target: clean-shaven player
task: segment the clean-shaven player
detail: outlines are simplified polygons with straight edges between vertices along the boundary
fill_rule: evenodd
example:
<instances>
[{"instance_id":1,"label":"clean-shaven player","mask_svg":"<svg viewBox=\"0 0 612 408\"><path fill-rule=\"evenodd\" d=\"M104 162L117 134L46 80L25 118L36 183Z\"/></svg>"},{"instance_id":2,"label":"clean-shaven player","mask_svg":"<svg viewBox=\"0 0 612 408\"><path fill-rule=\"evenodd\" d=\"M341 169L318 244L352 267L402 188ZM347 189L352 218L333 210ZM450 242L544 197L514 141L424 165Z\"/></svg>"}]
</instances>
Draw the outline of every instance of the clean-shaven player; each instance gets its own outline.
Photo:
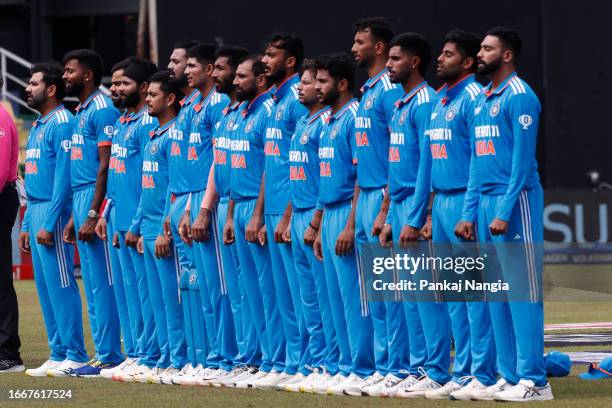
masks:
<instances>
[{"instance_id":1,"label":"clean-shaven player","mask_svg":"<svg viewBox=\"0 0 612 408\"><path fill-rule=\"evenodd\" d=\"M302 40L294 34L278 33L272 35L266 44L262 61L265 66L265 73L268 84L273 86L270 92L273 103L270 117L265 136L265 170L263 183L265 219L260 221L266 228L274 278L274 282L268 282L275 288L277 301L286 342L284 372L258 381L255 386L261 389L271 389L278 385L282 389L287 385L301 382L310 372L310 351L308 347L309 337L302 312L302 303L300 297L300 287L293 260L292 244L283 240L283 233L290 223L291 217L291 208L289 191L289 152L291 139L298 121L306 112L306 108L299 103L297 94L298 72L303 59L304 50Z\"/></svg>"},{"instance_id":2,"label":"clean-shaven player","mask_svg":"<svg viewBox=\"0 0 612 408\"><path fill-rule=\"evenodd\" d=\"M355 138L357 165L357 179L360 190L356 211L356 236L357 248L369 242L377 243L379 234L384 224L384 218L378 216L382 205L388 206L388 200L384 200L388 176L389 123L394 112L396 102L403 94L401 87L391 82L385 65L388 59L389 43L393 37L393 33L387 20L380 17L361 19L355 23L354 43L351 50L358 66L367 71L368 79L361 89L362 94L355 122ZM374 354L376 365L376 372L372 380L374 384L364 389L362 394L372 396L388 396L389 390L406 376L406 371L409 366L407 343L399 340L407 337L407 331L402 304L397 301L385 302L378 300L369 302L370 312L374 329Z\"/></svg>"},{"instance_id":3,"label":"clean-shaven player","mask_svg":"<svg viewBox=\"0 0 612 408\"><path fill-rule=\"evenodd\" d=\"M381 243L386 246L392 231L393 238L402 246L409 242L416 242L420 235L420 230L425 224L430 192L430 174L431 158L426 132L429 125L432 104L436 94L423 78L431 57L428 41L422 35L415 33L405 33L397 36L391 41L388 65L390 81L401 85L405 93L397 103L397 107L390 124L391 136L388 154L389 166L389 195L391 202L387 216L387 221L380 235ZM444 358L445 342L438 340L438 333L447 331L450 323L446 304L431 302L417 302L407 297L402 300L408 331L408 345L410 353L410 362L409 375L389 391L391 395L398 397L412 397L423 396L432 381L428 376L437 368L439 359Z\"/></svg>"},{"instance_id":4,"label":"clean-shaven player","mask_svg":"<svg viewBox=\"0 0 612 408\"><path fill-rule=\"evenodd\" d=\"M108 258L108 249L103 241L96 236L95 229L106 192L109 160L115 122L120 112L112 106L112 101L97 88L101 82L103 68L102 59L99 54L91 50L82 49L69 52L64 56L64 79L67 94L76 96L80 101L75 118L71 148L71 185L73 192L73 216L64 229L64 241L75 243L75 228L78 233L78 245L81 263L82 274L88 306L89 318L95 350L95 355L88 365L70 372L75 376L98 376L101 369L110 368L125 360L121 350L119 320L113 288L113 281Z\"/></svg>"},{"instance_id":5,"label":"clean-shaven player","mask_svg":"<svg viewBox=\"0 0 612 408\"><path fill-rule=\"evenodd\" d=\"M476 57L480 47L481 38L476 34L461 30L453 30L446 35L437 63L437 75L445 84L437 91L438 97L432 112L428 134L432 159L431 176L432 189L435 194L431 217L431 234L427 238L432 239L435 248L437 242L447 246L451 243L456 243L459 249L461 240L455 236L454 229L460 219L468 182L471 153L470 135L475 101L482 89L474 77L477 66ZM455 350L452 379L446 375L450 361L450 331L439 332L436 336L446 343L438 373L446 383L444 387L426 393L427 398L445 398L470 400L473 389L481 389L496 383L495 349L489 346L494 342L488 306L482 302L448 302Z\"/></svg>"},{"instance_id":6,"label":"clean-shaven player","mask_svg":"<svg viewBox=\"0 0 612 408\"><path fill-rule=\"evenodd\" d=\"M233 225L228 218L224 231L224 243L231 243L233 231L238 253L241 275L261 347L262 357L260 368L252 367L244 374L233 378L234 386L241 388L252 387L257 380L269 375L275 377L284 372L285 362L285 342L273 282L270 256L264 231L261 225L263 214L263 198L260 194L265 159L264 154L265 132L272 105L264 72L264 65L259 56L250 56L238 65L234 82L238 101L244 102L237 117L236 128L231 136L230 198L234 201L233 216Z\"/></svg>"},{"instance_id":7,"label":"clean-shaven player","mask_svg":"<svg viewBox=\"0 0 612 408\"><path fill-rule=\"evenodd\" d=\"M291 149L289 153L292 216L291 223L286 232L291 241L296 272L299 284L302 309L309 337L310 363L313 372L300 382L286 385L285 390L296 392L313 392L340 371L346 376L350 375L351 359L348 346L342 355L338 346L330 302L336 302L336 309L342 310L341 296L337 288L337 279L335 286L336 291L332 296L328 291L323 263L314 256L312 245L319 229L322 212L322 206L318 204L319 182L319 161L318 157L319 139L330 109L319 101L316 90L316 65L313 59L303 61L301 72L301 79L297 88L299 102L308 109L308 113L298 120L291 142ZM340 314L340 336L343 336L343 344L348 344L344 315Z\"/></svg>"},{"instance_id":8,"label":"clean-shaven player","mask_svg":"<svg viewBox=\"0 0 612 408\"><path fill-rule=\"evenodd\" d=\"M69 180L70 166L70 143L72 136L73 116L62 104L65 88L62 77L63 71L58 63L40 63L34 64L26 91L28 105L40 113L30 132L26 148L25 179L28 202L18 242L20 250L32 254L36 285L45 324L50 352L50 358L39 367L26 370L27 375L36 377L53 376L67 376L68 371L83 366L88 359L84 343L80 294L74 275L74 247L62 241L62 231L70 216L72 203Z\"/></svg>"},{"instance_id":9,"label":"clean-shaven player","mask_svg":"<svg viewBox=\"0 0 612 408\"><path fill-rule=\"evenodd\" d=\"M155 321L149 296L143 255L138 253L136 246L140 234L137 229L129 230L136 212L141 193L142 164L145 147L150 138L149 134L157 125L157 120L148 115L145 100L148 87L148 78L158 70L154 63L143 60L134 60L124 69L118 88L122 105L130 114L122 116L124 122L121 130L113 137L113 142L110 173L113 177L114 198L112 205L112 233L109 228L109 234L118 245L118 252L125 288L125 295L127 299L130 325L136 348L136 356L134 360L109 371L103 370L100 376L111 378L120 373L126 374L137 364L154 365L161 355L156 335Z\"/></svg>"},{"instance_id":10,"label":"clean-shaven player","mask_svg":"<svg viewBox=\"0 0 612 408\"><path fill-rule=\"evenodd\" d=\"M323 260L326 274L337 278L343 309L333 314L344 312L347 328L352 364L348 378L341 371L328 382L327 394L344 394L360 396L362 387L368 385L375 371L372 347L373 343L373 330L365 292L364 277L357 261L357 252L354 244L355 230L355 207L358 197L359 189L356 183L354 125L358 104L353 95L355 69L353 63L348 56L342 53L324 55L316 59L316 91L320 102L331 107L327 123L322 131L319 142L320 176L318 202L324 206L323 218L315 244L315 253L319 259ZM336 302L331 302L332 307L340 307ZM338 336L337 341L344 341ZM340 349L347 348L344 344Z\"/></svg>"},{"instance_id":11,"label":"clean-shaven player","mask_svg":"<svg viewBox=\"0 0 612 408\"><path fill-rule=\"evenodd\" d=\"M137 367L141 369L131 371L128 380L162 384L172 384L172 379L188 362L182 309L180 304L178 284L180 273L180 267L175 243L163 233L164 211L169 183L169 166L172 139L169 134L176 131L176 118L180 108L179 100L183 97L180 83L168 70L154 73L148 80L148 87L146 101L149 115L158 119L159 126L152 133L144 151L142 167L142 195L130 231L139 231L141 236L138 242L139 251L144 253L150 302L153 310L161 356L153 367L142 364Z\"/></svg>"},{"instance_id":12,"label":"clean-shaven player","mask_svg":"<svg viewBox=\"0 0 612 408\"><path fill-rule=\"evenodd\" d=\"M543 192L539 179L535 154L541 105L533 90L516 74L515 69L522 45L521 38L515 30L503 27L497 27L487 31L478 54L478 72L489 77L491 82L480 95L475 104L472 138L472 156L469 186L461 219L465 221L457 227L457 234L469 240L474 238L474 222L477 222L479 242L505 243L510 246L524 243L526 254L518 259L508 259L507 249L498 245L498 255L506 281L513 275L529 281L530 291L541 292L542 279L536 272L542 270L542 259L533 247L543 243ZM541 298L531 297L529 301L503 303L490 301L489 306L497 351L497 366L501 377L496 384L471 395L475 399L496 399L506 401L536 401L553 399L551 387L547 380L543 356L543 304Z\"/></svg>"}]
</instances>

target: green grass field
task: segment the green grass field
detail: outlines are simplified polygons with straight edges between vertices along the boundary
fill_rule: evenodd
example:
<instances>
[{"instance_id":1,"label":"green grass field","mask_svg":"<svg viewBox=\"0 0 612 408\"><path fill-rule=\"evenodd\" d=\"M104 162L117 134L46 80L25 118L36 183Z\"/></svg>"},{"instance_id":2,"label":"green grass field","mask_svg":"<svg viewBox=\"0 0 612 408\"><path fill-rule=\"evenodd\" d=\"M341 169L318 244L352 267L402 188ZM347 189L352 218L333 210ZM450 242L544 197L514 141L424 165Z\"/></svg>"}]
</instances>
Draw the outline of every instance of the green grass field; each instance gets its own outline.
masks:
<instances>
[{"instance_id":1,"label":"green grass field","mask_svg":"<svg viewBox=\"0 0 612 408\"><path fill-rule=\"evenodd\" d=\"M31 378L22 373L4 374L0 378L0 407L18 407L23 406L46 407L74 406L83 407L116 407L145 408L174 406L189 407L306 407L310 408L327 407L396 407L412 405L421 407L502 406L499 402L461 402L416 400L410 401L402 400L296 394L272 391L245 390L116 383L102 379L50 378ZM20 327L23 359L27 367L36 367L48 358L45 330L33 281L21 281L15 283L19 299L21 316ZM543 407L612 407L612 380L589 382L578 379L577 374L586 370L585 365L574 369L569 377L551 380L555 401L537 404ZM546 305L546 323L559 323L601 321L609 321L612 304L600 302L592 303L583 302L569 303L551 302ZM41 389L72 390L72 401L21 401L9 400L8 391L18 389ZM86 322L86 337L88 350L92 351L89 330ZM567 351L590 350L583 347L561 349ZM598 345L597 350L607 349Z\"/></svg>"}]
</instances>

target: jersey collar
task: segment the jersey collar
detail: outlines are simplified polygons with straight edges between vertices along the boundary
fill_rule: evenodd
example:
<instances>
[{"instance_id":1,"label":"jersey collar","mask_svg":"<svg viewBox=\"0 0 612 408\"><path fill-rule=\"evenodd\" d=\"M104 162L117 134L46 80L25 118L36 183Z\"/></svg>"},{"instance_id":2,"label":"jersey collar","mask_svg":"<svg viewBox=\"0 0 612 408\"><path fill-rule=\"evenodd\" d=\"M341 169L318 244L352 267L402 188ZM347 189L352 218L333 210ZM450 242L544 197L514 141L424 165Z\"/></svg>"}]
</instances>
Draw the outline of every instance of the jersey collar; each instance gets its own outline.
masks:
<instances>
[{"instance_id":1,"label":"jersey collar","mask_svg":"<svg viewBox=\"0 0 612 408\"><path fill-rule=\"evenodd\" d=\"M160 136L164 134L166 132L174 125L176 121L176 117L175 117L163 126L159 127L154 131L151 132L151 136Z\"/></svg>"},{"instance_id":2,"label":"jersey collar","mask_svg":"<svg viewBox=\"0 0 612 408\"><path fill-rule=\"evenodd\" d=\"M373 87L380 79L387 74L388 74L388 70L389 69L385 68L384 69L374 76L368 79L362 87L361 90L362 94L363 93L367 90Z\"/></svg>"},{"instance_id":3,"label":"jersey collar","mask_svg":"<svg viewBox=\"0 0 612 408\"><path fill-rule=\"evenodd\" d=\"M448 84L444 84L437 92L441 98L440 100L443 106L444 105L451 101L465 89L465 87L474 81L475 75L473 74L469 74L456 82L449 87Z\"/></svg>"},{"instance_id":4,"label":"jersey collar","mask_svg":"<svg viewBox=\"0 0 612 408\"><path fill-rule=\"evenodd\" d=\"M517 72L512 72L499 84L497 88L493 89L492 90L493 84L492 82L487 85L483 91L487 97L489 97L494 94L499 95L508 87L510 80L517 76Z\"/></svg>"},{"instance_id":5,"label":"jersey collar","mask_svg":"<svg viewBox=\"0 0 612 408\"><path fill-rule=\"evenodd\" d=\"M189 96L185 96L179 103L181 107L187 106L191 104L200 94L199 90L195 89Z\"/></svg>"},{"instance_id":6,"label":"jersey collar","mask_svg":"<svg viewBox=\"0 0 612 408\"><path fill-rule=\"evenodd\" d=\"M245 108L242 112L243 117L247 116L257 109L269 96L270 90L266 90L257 96L245 106Z\"/></svg>"},{"instance_id":7,"label":"jersey collar","mask_svg":"<svg viewBox=\"0 0 612 408\"><path fill-rule=\"evenodd\" d=\"M428 85L427 81L423 81L407 94L404 95L401 99L396 102L396 107L400 108L401 107L407 104L419 91L424 88Z\"/></svg>"},{"instance_id":8,"label":"jersey collar","mask_svg":"<svg viewBox=\"0 0 612 408\"><path fill-rule=\"evenodd\" d=\"M273 89L272 98L276 104L277 103L280 102L291 87L300 80L297 73L287 78L277 87Z\"/></svg>"},{"instance_id":9,"label":"jersey collar","mask_svg":"<svg viewBox=\"0 0 612 408\"><path fill-rule=\"evenodd\" d=\"M340 110L333 115L330 115L328 119L328 123L339 120L350 108L357 100L356 98L353 98L347 102Z\"/></svg>"},{"instance_id":10,"label":"jersey collar","mask_svg":"<svg viewBox=\"0 0 612 408\"><path fill-rule=\"evenodd\" d=\"M331 109L327 106L325 106L317 112L309 116L305 117L304 118L304 119L308 125L312 124L314 122Z\"/></svg>"},{"instance_id":11,"label":"jersey collar","mask_svg":"<svg viewBox=\"0 0 612 408\"><path fill-rule=\"evenodd\" d=\"M81 104L80 104L76 107L76 111L78 112L82 110L87 108L87 107L93 99L95 97L98 95L102 94L102 92L98 89L93 93Z\"/></svg>"},{"instance_id":12,"label":"jersey collar","mask_svg":"<svg viewBox=\"0 0 612 408\"><path fill-rule=\"evenodd\" d=\"M215 87L212 87L211 89L206 96L202 96L201 100L194 106L194 110L198 113L209 103L212 97L216 92Z\"/></svg>"},{"instance_id":13,"label":"jersey collar","mask_svg":"<svg viewBox=\"0 0 612 408\"><path fill-rule=\"evenodd\" d=\"M222 112L224 116L226 116L230 113L237 110L243 102L237 101L236 100L233 104L231 103L230 103L224 108Z\"/></svg>"},{"instance_id":14,"label":"jersey collar","mask_svg":"<svg viewBox=\"0 0 612 408\"><path fill-rule=\"evenodd\" d=\"M39 116L35 121L33 124L34 127L36 127L40 124L44 124L53 116L57 113L64 109L65 109L63 105L61 103L59 106L55 108L44 116L44 117Z\"/></svg>"}]
</instances>

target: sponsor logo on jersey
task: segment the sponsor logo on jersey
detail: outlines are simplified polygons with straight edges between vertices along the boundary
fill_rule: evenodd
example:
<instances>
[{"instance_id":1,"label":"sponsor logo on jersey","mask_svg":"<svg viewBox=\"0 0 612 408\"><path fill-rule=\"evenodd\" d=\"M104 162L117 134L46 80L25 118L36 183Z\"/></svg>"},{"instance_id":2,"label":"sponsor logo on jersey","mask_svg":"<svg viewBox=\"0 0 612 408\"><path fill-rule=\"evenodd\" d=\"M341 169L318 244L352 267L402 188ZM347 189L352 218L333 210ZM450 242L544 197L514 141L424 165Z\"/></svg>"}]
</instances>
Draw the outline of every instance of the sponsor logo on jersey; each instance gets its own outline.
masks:
<instances>
[{"instance_id":1,"label":"sponsor logo on jersey","mask_svg":"<svg viewBox=\"0 0 612 408\"><path fill-rule=\"evenodd\" d=\"M330 138L334 140L337 135L339 130L337 125L336 127L333 128L330 134Z\"/></svg>"},{"instance_id":2,"label":"sponsor logo on jersey","mask_svg":"<svg viewBox=\"0 0 612 408\"><path fill-rule=\"evenodd\" d=\"M253 120L251 120L246 124L245 129L245 133L249 133L253 128L254 125Z\"/></svg>"},{"instance_id":3,"label":"sponsor logo on jersey","mask_svg":"<svg viewBox=\"0 0 612 408\"><path fill-rule=\"evenodd\" d=\"M474 110L474 114L477 115L480 113L482 108L480 107L476 107Z\"/></svg>"},{"instance_id":4,"label":"sponsor logo on jersey","mask_svg":"<svg viewBox=\"0 0 612 408\"><path fill-rule=\"evenodd\" d=\"M280 121L282 119L283 115L283 109L281 108L279 108L276 113L276 115L275 117L277 121Z\"/></svg>"},{"instance_id":5,"label":"sponsor logo on jersey","mask_svg":"<svg viewBox=\"0 0 612 408\"><path fill-rule=\"evenodd\" d=\"M39 142L43 140L44 134L44 132L39 132L37 135L37 141L39 141Z\"/></svg>"},{"instance_id":6,"label":"sponsor logo on jersey","mask_svg":"<svg viewBox=\"0 0 612 408\"><path fill-rule=\"evenodd\" d=\"M403 110L403 111L400 116L399 121L400 125L403 125L407 117L408 110ZM433 114L432 116L432 120L434 118Z\"/></svg>"}]
</instances>

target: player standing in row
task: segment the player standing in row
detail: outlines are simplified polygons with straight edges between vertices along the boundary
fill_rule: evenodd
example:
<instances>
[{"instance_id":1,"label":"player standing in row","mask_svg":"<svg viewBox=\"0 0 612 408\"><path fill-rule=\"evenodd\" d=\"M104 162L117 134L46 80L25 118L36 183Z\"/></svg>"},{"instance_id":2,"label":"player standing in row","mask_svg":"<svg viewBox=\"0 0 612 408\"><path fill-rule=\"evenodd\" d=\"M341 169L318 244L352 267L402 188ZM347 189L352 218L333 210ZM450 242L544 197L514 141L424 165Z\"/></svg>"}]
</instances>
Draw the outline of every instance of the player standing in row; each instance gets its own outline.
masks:
<instances>
[{"instance_id":1,"label":"player standing in row","mask_svg":"<svg viewBox=\"0 0 612 408\"><path fill-rule=\"evenodd\" d=\"M83 334L80 292L74 274L74 247L62 241L62 231L69 219L72 208L72 201L69 181L70 167L70 147L74 117L62 104L65 91L61 66L55 63L34 64L26 91L28 105L40 113L29 134L26 150L25 177L28 202L18 242L19 249L27 253L32 253L35 280L46 329L50 355L49 359L38 368L25 370L27 375L36 377L53 376L67 376L70 370L80 368L87 360Z\"/></svg>"},{"instance_id":2,"label":"player standing in row","mask_svg":"<svg viewBox=\"0 0 612 408\"><path fill-rule=\"evenodd\" d=\"M71 185L73 192L73 216L64 229L64 241L75 243L75 228L78 232L77 241L81 263L81 267L88 307L89 317L95 349L95 357L85 366L72 371L70 375L87 377L99 375L101 369L111 368L124 360L121 350L119 322L107 249L104 242L97 237L94 230L98 220L106 191L108 170L114 125L119 113L112 105L111 100L98 89L102 78L103 64L100 55L90 50L73 50L64 56L64 78L67 94L76 96L80 101L75 118L71 148Z\"/></svg>"}]
</instances>

